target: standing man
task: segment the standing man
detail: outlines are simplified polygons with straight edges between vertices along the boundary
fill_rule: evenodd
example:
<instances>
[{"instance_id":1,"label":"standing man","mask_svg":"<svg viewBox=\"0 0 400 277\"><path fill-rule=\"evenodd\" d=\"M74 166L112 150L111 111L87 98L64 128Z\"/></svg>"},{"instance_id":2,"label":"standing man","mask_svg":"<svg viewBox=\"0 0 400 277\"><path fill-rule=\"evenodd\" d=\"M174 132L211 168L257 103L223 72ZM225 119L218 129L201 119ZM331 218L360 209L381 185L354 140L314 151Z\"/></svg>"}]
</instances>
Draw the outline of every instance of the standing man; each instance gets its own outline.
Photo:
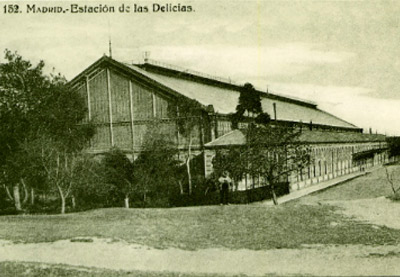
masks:
<instances>
[{"instance_id":1,"label":"standing man","mask_svg":"<svg viewBox=\"0 0 400 277\"><path fill-rule=\"evenodd\" d=\"M229 198L229 189L232 181L230 177L228 175L226 171L225 170L222 174L222 176L218 179L219 183L220 193L220 205L224 205L228 204Z\"/></svg>"}]
</instances>

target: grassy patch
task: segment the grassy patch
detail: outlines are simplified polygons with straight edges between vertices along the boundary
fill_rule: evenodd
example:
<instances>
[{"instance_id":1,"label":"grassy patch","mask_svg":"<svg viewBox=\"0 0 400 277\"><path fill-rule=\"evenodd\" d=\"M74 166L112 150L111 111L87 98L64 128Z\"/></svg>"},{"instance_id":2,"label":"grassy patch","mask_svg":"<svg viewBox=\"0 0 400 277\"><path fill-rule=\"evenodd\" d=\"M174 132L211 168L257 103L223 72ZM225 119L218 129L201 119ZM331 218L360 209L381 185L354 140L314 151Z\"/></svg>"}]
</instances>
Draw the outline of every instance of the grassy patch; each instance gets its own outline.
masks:
<instances>
[{"instance_id":1,"label":"grassy patch","mask_svg":"<svg viewBox=\"0 0 400 277\"><path fill-rule=\"evenodd\" d=\"M359 178L322 192L276 207L249 205L213 206L165 209L125 209L121 208L103 209L64 215L41 215L7 216L0 217L0 239L28 242L44 242L81 237L97 237L118 239L159 248L175 247L189 250L219 247L234 249L251 249L298 248L303 244L400 244L400 230L391 229L386 227L378 227L352 220L336 212L337 208L326 205L302 205L307 203L326 200L345 200L376 197L391 194L391 189L385 178L384 168L366 176Z\"/></svg>"},{"instance_id":2,"label":"grassy patch","mask_svg":"<svg viewBox=\"0 0 400 277\"><path fill-rule=\"evenodd\" d=\"M111 270L77 267L72 267L57 265L46 265L34 263L6 262L0 262L0 276L5 277L11 276L42 277L162 277L181 277L210 276L208 277L217 276L224 276L226 275L206 274L199 275L195 274L190 274L166 272L161 272L127 271L115 271ZM242 275L233 275L236 276L244 276Z\"/></svg>"},{"instance_id":3,"label":"grassy patch","mask_svg":"<svg viewBox=\"0 0 400 277\"><path fill-rule=\"evenodd\" d=\"M353 221L335 212L335 208L328 206L288 205L273 207L244 205L240 206L217 206L186 208L162 209L125 209L121 208L97 210L73 214L62 215L0 216L0 239L29 242L37 242L52 241L77 237L96 237L122 239L128 241L160 248L175 247L186 249L196 249L218 247L223 247L233 249L245 248L250 249L297 248L304 244L389 244L400 243L400 231L383 227L377 230L370 225Z\"/></svg>"}]
</instances>

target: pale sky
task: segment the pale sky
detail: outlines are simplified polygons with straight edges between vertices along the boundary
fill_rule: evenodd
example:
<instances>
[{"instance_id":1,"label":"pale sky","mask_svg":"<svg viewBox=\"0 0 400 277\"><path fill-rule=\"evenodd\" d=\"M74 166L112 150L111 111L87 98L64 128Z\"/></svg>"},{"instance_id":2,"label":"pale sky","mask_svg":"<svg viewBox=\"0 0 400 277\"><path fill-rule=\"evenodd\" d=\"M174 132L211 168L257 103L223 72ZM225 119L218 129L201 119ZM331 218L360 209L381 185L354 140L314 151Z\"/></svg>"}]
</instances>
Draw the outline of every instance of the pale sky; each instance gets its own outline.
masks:
<instances>
[{"instance_id":1,"label":"pale sky","mask_svg":"<svg viewBox=\"0 0 400 277\"><path fill-rule=\"evenodd\" d=\"M81 6L85 4L96 6L100 4L116 7L116 14L73 14L69 12L58 14L26 13L26 3L49 7L61 6L68 9L73 2L67 1L17 2L22 12L16 15L4 14L4 5L10 2L0 1L0 49L17 50L23 57L36 61L43 59L50 70L54 67L56 71L71 79L108 51L108 37L112 39L113 58L122 61L142 61L144 51L150 51L150 58L198 71L231 79L239 83L250 82L260 89L304 99L316 102L320 108L365 129L371 128L383 134L400 135L400 59L400 28L400 1L225 1L102 1L78 2ZM191 5L195 11L190 13L152 12L153 3ZM117 9L121 4L146 6L151 10L147 13L118 13Z\"/></svg>"}]
</instances>

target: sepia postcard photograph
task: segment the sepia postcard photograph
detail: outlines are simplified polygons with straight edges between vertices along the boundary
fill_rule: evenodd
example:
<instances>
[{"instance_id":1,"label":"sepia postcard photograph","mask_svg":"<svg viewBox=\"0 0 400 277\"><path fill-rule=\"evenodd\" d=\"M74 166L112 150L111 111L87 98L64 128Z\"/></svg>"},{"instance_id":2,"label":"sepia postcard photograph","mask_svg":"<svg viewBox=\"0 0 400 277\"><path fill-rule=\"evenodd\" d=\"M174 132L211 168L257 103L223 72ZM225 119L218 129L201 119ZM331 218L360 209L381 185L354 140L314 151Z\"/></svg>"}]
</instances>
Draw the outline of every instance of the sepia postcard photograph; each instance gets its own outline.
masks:
<instances>
[{"instance_id":1,"label":"sepia postcard photograph","mask_svg":"<svg viewBox=\"0 0 400 277\"><path fill-rule=\"evenodd\" d=\"M203 276L400 276L400 1L252 0L170 0L90 0L0 1L0 276L54 277Z\"/></svg>"}]
</instances>

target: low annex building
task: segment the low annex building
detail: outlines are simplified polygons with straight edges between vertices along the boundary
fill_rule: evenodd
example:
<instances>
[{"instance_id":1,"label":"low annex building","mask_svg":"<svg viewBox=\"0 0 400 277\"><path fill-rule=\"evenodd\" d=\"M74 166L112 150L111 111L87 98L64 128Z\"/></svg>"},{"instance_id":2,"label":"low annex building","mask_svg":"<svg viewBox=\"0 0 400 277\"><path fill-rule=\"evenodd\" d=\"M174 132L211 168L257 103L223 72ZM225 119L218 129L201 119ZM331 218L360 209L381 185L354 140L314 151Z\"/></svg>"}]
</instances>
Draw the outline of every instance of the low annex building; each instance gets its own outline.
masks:
<instances>
[{"instance_id":1,"label":"low annex building","mask_svg":"<svg viewBox=\"0 0 400 277\"><path fill-rule=\"evenodd\" d=\"M299 137L299 141L311 146L311 165L288 176L289 188L291 191L299 189L344 175L359 171L363 171L378 164L383 164L387 159L385 136L378 134L365 134L356 132L323 131L306 129L302 131ZM218 151L231 147L244 145L246 140L245 135L241 130L235 130L210 142L205 145L205 162L209 175L212 171L212 161ZM256 188L264 185L259 178L251 178L251 176L247 176L236 185L239 190L244 190L247 188Z\"/></svg>"},{"instance_id":2,"label":"low annex building","mask_svg":"<svg viewBox=\"0 0 400 277\"><path fill-rule=\"evenodd\" d=\"M186 146L189 140L178 131L177 120L179 113L177 102L182 97L196 101L201 104L203 111L198 117L198 124L192 133L192 155L203 157L203 172L206 177L212 172L212 161L217 149L243 144L244 137L240 130L232 130L229 116L234 113L238 102L240 86L227 80L162 64L148 59L144 64L132 64L120 62L106 56L103 56L68 83L84 97L88 108L87 120L91 120L96 126L97 131L88 150L93 153L102 153L115 146L133 157L137 156L149 127L154 121L159 122L159 131L175 143L183 156L187 155ZM292 191L315 183L360 170L385 162L387 158L385 136L374 134L364 134L361 128L319 109L315 103L262 91L262 110L268 113L277 124L283 124L295 127L301 125L305 129L300 139L312 146L313 164L301 172L287 176ZM243 179L236 187L245 190ZM265 185L258 183L254 187Z\"/></svg>"}]
</instances>

